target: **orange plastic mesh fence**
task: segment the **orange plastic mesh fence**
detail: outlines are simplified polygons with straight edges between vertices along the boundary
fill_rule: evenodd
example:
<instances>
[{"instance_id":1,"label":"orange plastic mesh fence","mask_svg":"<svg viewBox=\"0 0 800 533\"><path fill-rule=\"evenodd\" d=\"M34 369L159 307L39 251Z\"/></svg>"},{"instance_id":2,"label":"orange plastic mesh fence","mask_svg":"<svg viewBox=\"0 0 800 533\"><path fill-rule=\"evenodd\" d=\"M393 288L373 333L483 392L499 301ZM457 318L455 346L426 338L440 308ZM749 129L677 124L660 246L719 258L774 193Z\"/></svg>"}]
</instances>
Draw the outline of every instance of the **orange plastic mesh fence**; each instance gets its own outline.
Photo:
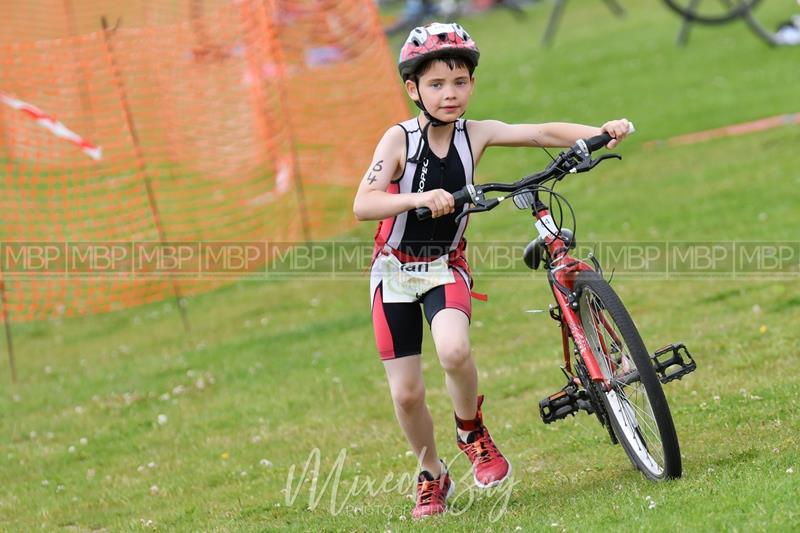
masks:
<instances>
[{"instance_id":1,"label":"orange plastic mesh fence","mask_svg":"<svg viewBox=\"0 0 800 533\"><path fill-rule=\"evenodd\" d=\"M387 126L404 118L407 110L372 0L229 0L137 1L16 0L0 3L0 153L2 224L0 228L0 275L10 321L102 312L212 289L226 280L194 277L157 265L148 253L174 242L197 248L200 242L288 242L326 237L351 225L353 218L349 208L354 188L369 162L373 147ZM98 277L97 265L110 267ZM250 263L257 268L266 254Z\"/></svg>"}]
</instances>

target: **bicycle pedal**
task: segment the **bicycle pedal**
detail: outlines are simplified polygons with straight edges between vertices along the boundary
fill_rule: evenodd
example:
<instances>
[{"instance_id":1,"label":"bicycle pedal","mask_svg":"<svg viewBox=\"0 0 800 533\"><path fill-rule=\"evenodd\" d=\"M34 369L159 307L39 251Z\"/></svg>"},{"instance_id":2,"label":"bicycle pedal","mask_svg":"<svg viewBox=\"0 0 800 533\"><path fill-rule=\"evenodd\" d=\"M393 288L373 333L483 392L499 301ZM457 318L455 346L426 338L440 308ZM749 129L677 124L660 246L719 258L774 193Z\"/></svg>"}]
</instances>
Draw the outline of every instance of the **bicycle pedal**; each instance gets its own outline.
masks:
<instances>
[{"instance_id":1,"label":"bicycle pedal","mask_svg":"<svg viewBox=\"0 0 800 533\"><path fill-rule=\"evenodd\" d=\"M560 419L565 418L570 415L574 416L578 411L583 410L590 414L594 412L585 390L580 388L571 378L565 387L544 399L539 402L540 415L544 423L548 424Z\"/></svg>"},{"instance_id":2,"label":"bicycle pedal","mask_svg":"<svg viewBox=\"0 0 800 533\"><path fill-rule=\"evenodd\" d=\"M679 380L686 375L696 370L697 364L683 343L673 343L662 348L656 351L651 357L655 370L661 383L665 384L675 380ZM669 357L662 357L669 353Z\"/></svg>"}]
</instances>

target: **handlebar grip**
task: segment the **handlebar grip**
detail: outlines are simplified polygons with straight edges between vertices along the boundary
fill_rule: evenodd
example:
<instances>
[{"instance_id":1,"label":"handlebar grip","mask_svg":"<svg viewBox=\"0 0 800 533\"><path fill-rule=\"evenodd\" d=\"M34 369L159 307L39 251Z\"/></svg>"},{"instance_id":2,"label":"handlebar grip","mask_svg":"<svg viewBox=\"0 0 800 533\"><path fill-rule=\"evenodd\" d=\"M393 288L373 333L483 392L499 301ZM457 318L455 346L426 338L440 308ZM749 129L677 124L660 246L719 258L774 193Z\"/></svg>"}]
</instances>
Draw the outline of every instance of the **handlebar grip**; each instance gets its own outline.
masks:
<instances>
[{"instance_id":1,"label":"handlebar grip","mask_svg":"<svg viewBox=\"0 0 800 533\"><path fill-rule=\"evenodd\" d=\"M470 193L465 189L467 188L463 188L453 194L455 204L454 206L456 210L457 210L471 200Z\"/></svg>"},{"instance_id":2,"label":"handlebar grip","mask_svg":"<svg viewBox=\"0 0 800 533\"><path fill-rule=\"evenodd\" d=\"M590 138L585 140L589 152L593 152L609 143L613 138L609 134L605 132L601 134Z\"/></svg>"},{"instance_id":3,"label":"handlebar grip","mask_svg":"<svg viewBox=\"0 0 800 533\"><path fill-rule=\"evenodd\" d=\"M457 211L466 203L470 200L470 196L466 188L463 188L453 194L455 205L455 210ZM425 220L431 218L432 214L431 210L426 207L416 208L415 213L418 220Z\"/></svg>"}]
</instances>

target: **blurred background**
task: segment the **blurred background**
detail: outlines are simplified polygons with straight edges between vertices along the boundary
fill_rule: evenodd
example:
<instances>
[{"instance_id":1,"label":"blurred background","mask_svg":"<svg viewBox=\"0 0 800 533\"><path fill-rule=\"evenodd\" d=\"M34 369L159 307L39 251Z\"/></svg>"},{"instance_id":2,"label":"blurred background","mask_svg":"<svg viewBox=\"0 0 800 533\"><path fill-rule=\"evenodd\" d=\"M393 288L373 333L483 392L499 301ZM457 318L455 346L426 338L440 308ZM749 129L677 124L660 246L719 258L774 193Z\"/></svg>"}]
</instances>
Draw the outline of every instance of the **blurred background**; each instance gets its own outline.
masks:
<instances>
[{"instance_id":1,"label":"blurred background","mask_svg":"<svg viewBox=\"0 0 800 533\"><path fill-rule=\"evenodd\" d=\"M318 449L325 477L343 447L348 452L339 499L362 478L410 471L415 466L396 423L371 331L367 269L375 225L355 223L351 198L385 129L415 114L396 73L396 55L410 28L431 21L457 20L472 34L482 53L467 119L600 124L612 118L629 117L638 129L618 150L625 158L558 186L577 212L577 242L656 248L662 256L640 269L617 257L605 265L651 350L672 341L685 341L698 361L698 372L666 388L684 454L685 479L656 487L631 470L624 455L587 416L550 427L538 421L538 400L561 386L559 336L545 315L525 312L550 303L544 274L483 257L473 262L477 291L490 293L489 303L475 302L472 343L494 431L513 462L518 483L500 519L489 522L495 500L461 501L441 525L485 529L771 529L797 523L796 493L799 297L795 289L800 263L797 208L798 74L800 7L794 0L498 1L247 0L116 1L41 0L0 3L0 202L0 291L4 332L0 403L0 521L10 530L393 530L406 528L411 502L397 489L356 496L338 510L309 502L307 492L288 502L286 477ZM513 258L535 234L527 215L508 207L471 220L469 246L505 246ZM476 174L477 181L509 181L538 170L550 159L542 150L498 149L487 151ZM430 403L443 455L454 456L449 401L431 342L427 338L423 355ZM673 244L712 255L672 273L662 267Z\"/></svg>"}]
</instances>

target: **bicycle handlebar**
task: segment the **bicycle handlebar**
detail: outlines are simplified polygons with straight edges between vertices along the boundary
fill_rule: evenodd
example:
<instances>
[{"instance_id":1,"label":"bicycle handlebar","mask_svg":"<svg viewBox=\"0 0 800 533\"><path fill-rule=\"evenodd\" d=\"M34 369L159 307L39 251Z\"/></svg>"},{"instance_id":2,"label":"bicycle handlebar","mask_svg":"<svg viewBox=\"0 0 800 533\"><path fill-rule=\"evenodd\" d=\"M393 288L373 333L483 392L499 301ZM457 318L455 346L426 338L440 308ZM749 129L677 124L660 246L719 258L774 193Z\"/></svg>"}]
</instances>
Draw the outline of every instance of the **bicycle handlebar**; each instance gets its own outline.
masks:
<instances>
[{"instance_id":1,"label":"bicycle handlebar","mask_svg":"<svg viewBox=\"0 0 800 533\"><path fill-rule=\"evenodd\" d=\"M513 184L507 184L493 183L476 186L468 185L453 194L455 211L457 211L467 203L475 203L482 202L483 210L490 210L500 203L501 199L494 199L487 202L483 199L483 193L497 191L515 192L523 188L535 186L553 177L561 178L568 173L588 171L601 161L610 157L621 157L617 155L605 155L596 160L592 160L591 156L593 152L607 145L614 138L604 131L602 134L583 140L579 140L568 150L562 153L542 172L528 176ZM432 214L430 209L425 207L415 209L415 213L418 220L430 219ZM633 133L635 129L632 122L630 124L629 133ZM580 162L575 162L576 157Z\"/></svg>"}]
</instances>

